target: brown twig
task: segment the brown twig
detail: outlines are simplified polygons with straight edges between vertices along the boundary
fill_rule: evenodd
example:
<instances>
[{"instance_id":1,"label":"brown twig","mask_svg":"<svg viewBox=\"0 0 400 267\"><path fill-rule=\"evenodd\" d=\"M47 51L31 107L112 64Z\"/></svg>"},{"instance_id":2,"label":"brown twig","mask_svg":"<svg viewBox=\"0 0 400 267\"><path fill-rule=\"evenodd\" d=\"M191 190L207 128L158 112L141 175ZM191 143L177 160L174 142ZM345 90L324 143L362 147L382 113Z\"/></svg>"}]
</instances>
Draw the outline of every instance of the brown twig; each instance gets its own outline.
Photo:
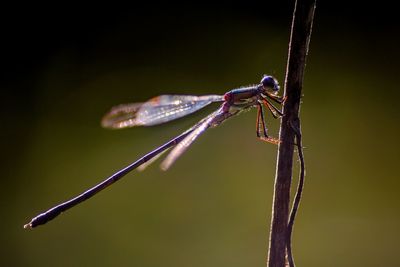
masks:
<instances>
[{"instance_id":1,"label":"brown twig","mask_svg":"<svg viewBox=\"0 0 400 267\"><path fill-rule=\"evenodd\" d=\"M301 199L303 189L304 185L305 171L305 167L303 151L302 142L302 137L300 124L300 120L295 120L291 126L295 132L297 149L298 149L298 155L300 163L300 169L299 180L297 190L289 218L287 234L287 259L290 267L294 267L295 265L292 252L291 245L291 241L293 228L296 216Z\"/></svg>"},{"instance_id":2,"label":"brown twig","mask_svg":"<svg viewBox=\"0 0 400 267\"><path fill-rule=\"evenodd\" d=\"M294 202L291 216L289 221L290 190L292 175L294 144L295 135L302 163L300 167L304 167L303 157L301 145L301 138L299 114L300 100L302 93L302 85L313 20L316 0L296 0L293 15L289 47L288 61L287 65L284 90L286 100L283 106L283 111L284 115L281 122L280 133L280 137L281 143L278 150L273 205L273 212L271 222L271 228L268 258L268 266L273 267L282 267L286 265L286 256L288 256L287 260L291 267L295 265L292 256L290 241L290 237L296 213L300 200L304 177L304 168L303 169L303 178L299 180L298 192Z\"/></svg>"}]
</instances>

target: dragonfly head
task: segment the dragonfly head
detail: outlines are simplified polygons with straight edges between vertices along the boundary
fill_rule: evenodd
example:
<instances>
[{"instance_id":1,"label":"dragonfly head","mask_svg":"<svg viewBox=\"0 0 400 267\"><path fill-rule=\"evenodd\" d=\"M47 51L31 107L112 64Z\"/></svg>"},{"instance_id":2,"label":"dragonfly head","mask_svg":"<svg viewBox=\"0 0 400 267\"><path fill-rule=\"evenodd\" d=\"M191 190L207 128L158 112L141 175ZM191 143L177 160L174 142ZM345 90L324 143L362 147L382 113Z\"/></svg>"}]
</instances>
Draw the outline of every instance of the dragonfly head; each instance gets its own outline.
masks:
<instances>
[{"instance_id":1,"label":"dragonfly head","mask_svg":"<svg viewBox=\"0 0 400 267\"><path fill-rule=\"evenodd\" d=\"M260 85L264 93L277 94L278 90L279 92L280 87L278 82L273 76L265 75L261 80Z\"/></svg>"}]
</instances>

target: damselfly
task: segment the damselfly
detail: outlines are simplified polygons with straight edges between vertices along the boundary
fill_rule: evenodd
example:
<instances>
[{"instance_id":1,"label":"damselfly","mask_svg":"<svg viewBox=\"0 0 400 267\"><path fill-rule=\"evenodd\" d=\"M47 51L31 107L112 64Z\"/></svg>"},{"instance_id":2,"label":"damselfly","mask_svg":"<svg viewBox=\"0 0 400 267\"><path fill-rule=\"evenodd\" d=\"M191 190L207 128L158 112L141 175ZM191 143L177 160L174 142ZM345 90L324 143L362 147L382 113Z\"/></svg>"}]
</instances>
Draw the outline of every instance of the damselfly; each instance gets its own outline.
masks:
<instances>
[{"instance_id":1,"label":"damselfly","mask_svg":"<svg viewBox=\"0 0 400 267\"><path fill-rule=\"evenodd\" d=\"M146 102L142 103L125 104L114 107L109 113L105 115L102 121L102 126L106 128L123 128L137 126L149 126L164 123L190 114L214 102L223 102L218 109L181 134L147 154L130 165L117 172L102 182L70 200L60 204L40 214L32 219L24 228L32 228L44 224L53 219L63 212L86 200L120 179L128 173L136 168L143 169L172 147L171 151L160 165L163 170L167 170L186 149L207 129L218 126L224 121L229 118L253 107L257 108L256 134L261 140L276 144L280 142L279 140L268 136L264 116L264 106L272 113L274 119L284 115L271 101L281 104L283 99L277 94L280 88L276 79L271 76L264 76L259 84L232 90L222 95L207 95L203 96L181 95L163 95L153 98Z\"/></svg>"}]
</instances>

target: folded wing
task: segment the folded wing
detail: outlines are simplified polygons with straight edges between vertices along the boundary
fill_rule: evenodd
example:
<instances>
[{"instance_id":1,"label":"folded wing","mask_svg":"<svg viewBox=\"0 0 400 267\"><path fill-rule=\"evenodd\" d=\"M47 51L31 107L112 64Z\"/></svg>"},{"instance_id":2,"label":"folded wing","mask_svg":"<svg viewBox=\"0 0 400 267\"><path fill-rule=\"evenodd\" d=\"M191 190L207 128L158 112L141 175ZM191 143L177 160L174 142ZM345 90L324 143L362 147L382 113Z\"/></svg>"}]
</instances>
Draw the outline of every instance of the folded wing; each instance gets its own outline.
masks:
<instances>
[{"instance_id":1,"label":"folded wing","mask_svg":"<svg viewBox=\"0 0 400 267\"><path fill-rule=\"evenodd\" d=\"M116 128L114 129L138 126L149 126L164 123L190 114L208 105L213 102L218 102L223 101L223 96L219 95L191 96L192 95L160 95L162 96L155 97L144 103L123 104L112 108L110 112L105 115L102 120L102 126L106 128Z\"/></svg>"},{"instance_id":2,"label":"folded wing","mask_svg":"<svg viewBox=\"0 0 400 267\"><path fill-rule=\"evenodd\" d=\"M161 170L167 170L187 149L196 139L210 127L214 124L213 123L218 115L222 114L223 111L221 106L221 108L211 114L202 120L197 124L193 127L193 131L174 147L164 160L161 165Z\"/></svg>"}]
</instances>

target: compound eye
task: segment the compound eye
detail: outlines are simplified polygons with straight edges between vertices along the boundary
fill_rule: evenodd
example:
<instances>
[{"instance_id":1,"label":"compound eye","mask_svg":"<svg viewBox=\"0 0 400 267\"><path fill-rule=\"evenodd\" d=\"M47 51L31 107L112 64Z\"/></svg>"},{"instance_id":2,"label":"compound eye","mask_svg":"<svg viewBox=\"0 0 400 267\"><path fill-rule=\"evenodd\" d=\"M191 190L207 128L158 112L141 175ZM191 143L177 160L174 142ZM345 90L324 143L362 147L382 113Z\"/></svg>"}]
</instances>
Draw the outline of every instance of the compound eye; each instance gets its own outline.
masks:
<instances>
[{"instance_id":1,"label":"compound eye","mask_svg":"<svg viewBox=\"0 0 400 267\"><path fill-rule=\"evenodd\" d=\"M266 90L271 90L276 92L277 91L280 89L279 85L277 81L274 77L270 76L264 76L261 81L261 83Z\"/></svg>"}]
</instances>

